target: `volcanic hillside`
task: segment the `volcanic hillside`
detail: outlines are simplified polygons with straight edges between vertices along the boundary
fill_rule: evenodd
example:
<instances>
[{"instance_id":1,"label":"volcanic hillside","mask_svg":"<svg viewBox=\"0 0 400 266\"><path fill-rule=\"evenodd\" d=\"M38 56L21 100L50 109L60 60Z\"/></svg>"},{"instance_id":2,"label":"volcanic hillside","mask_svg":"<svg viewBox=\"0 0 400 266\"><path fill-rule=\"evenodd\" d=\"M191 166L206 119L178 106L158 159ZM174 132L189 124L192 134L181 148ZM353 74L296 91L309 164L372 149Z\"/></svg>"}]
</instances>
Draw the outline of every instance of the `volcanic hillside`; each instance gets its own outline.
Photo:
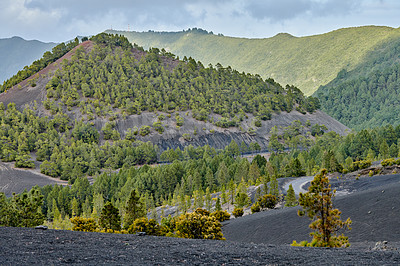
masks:
<instances>
[{"instance_id":1,"label":"volcanic hillside","mask_svg":"<svg viewBox=\"0 0 400 266\"><path fill-rule=\"evenodd\" d=\"M130 130L137 133L136 140L150 141L163 149L181 147L189 145L199 146L208 144L217 148L222 148L228 145L232 139L239 143L243 142L248 145L252 142L258 142L262 148L266 148L269 132L273 126L284 127L297 120L304 124L309 121L311 126L315 124L325 125L329 129L344 135L347 128L318 110L319 105L315 98L307 98L296 88L292 86L282 87L271 79L263 81L260 77L237 72L229 67L225 68L219 65L215 68L205 68L201 63L186 57L181 61L170 53L154 48L146 52L139 47L133 47L122 37L113 40L102 33L90 41L83 42L53 63L16 85L0 95L0 101L6 105L13 102L20 111L26 106L34 108L39 115L51 117L66 114L71 121L77 120L94 125L97 130L102 132L101 139L111 138L106 131L117 131L121 137L125 137Z\"/></svg>"},{"instance_id":2,"label":"volcanic hillside","mask_svg":"<svg viewBox=\"0 0 400 266\"><path fill-rule=\"evenodd\" d=\"M358 179L352 178L348 180L344 179L332 180L332 187L340 191L352 191L351 194L336 197L334 201L334 206L342 212L341 218L344 220L350 217L352 221L352 230L345 233L349 238L350 243L358 244L356 243L367 242L374 243L378 241L386 241L400 243L400 233L398 229L400 226L400 213L399 209L400 201L397 195L400 188L400 175L394 175L366 177ZM267 211L246 216L225 222L223 229L224 235L228 240L244 242L276 244L290 244L294 239L298 242L305 240L311 241L309 234L312 230L307 227L310 221L307 217L300 217L297 215L298 207Z\"/></svg>"}]
</instances>

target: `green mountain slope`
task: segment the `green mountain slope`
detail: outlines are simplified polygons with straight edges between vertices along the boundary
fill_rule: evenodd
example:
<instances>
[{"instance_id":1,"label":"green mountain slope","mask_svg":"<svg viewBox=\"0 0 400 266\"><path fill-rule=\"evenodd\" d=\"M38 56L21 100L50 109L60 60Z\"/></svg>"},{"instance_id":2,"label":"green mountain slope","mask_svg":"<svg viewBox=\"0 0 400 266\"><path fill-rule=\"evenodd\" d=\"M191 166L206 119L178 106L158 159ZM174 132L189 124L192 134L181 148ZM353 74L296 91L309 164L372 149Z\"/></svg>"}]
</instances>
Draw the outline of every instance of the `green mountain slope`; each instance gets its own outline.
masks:
<instances>
[{"instance_id":1,"label":"green mountain slope","mask_svg":"<svg viewBox=\"0 0 400 266\"><path fill-rule=\"evenodd\" d=\"M163 47L167 50L179 56L191 56L206 64L210 63L215 64L219 63L231 66L239 71L243 71L261 75L264 78L272 78L282 84L292 84L298 87L307 95L311 95L319 86L327 84L336 77L338 72L344 68L352 70L366 59L366 55L378 45L393 39L400 38L400 30L387 27L366 26L362 27L341 29L324 34L305 37L294 37L288 34L279 34L271 38L257 39L234 38L211 34L197 29L180 32L142 32L108 31L107 32L122 34L127 37L130 41L146 48L153 47Z\"/></svg>"},{"instance_id":2,"label":"green mountain slope","mask_svg":"<svg viewBox=\"0 0 400 266\"><path fill-rule=\"evenodd\" d=\"M35 40L28 41L23 39L19 37L11 37L13 38L0 39L0 85L5 80L9 78L14 74L25 66L30 64L41 57L45 51L51 50L56 44L54 43L45 43Z\"/></svg>"},{"instance_id":3,"label":"green mountain slope","mask_svg":"<svg viewBox=\"0 0 400 266\"><path fill-rule=\"evenodd\" d=\"M350 71L342 70L334 80L325 86L320 87L314 95L320 99L323 110L350 127L357 129L362 129L374 127L387 124L400 125L400 39L394 39L381 45L367 55L365 61L354 69Z\"/></svg>"}]
</instances>

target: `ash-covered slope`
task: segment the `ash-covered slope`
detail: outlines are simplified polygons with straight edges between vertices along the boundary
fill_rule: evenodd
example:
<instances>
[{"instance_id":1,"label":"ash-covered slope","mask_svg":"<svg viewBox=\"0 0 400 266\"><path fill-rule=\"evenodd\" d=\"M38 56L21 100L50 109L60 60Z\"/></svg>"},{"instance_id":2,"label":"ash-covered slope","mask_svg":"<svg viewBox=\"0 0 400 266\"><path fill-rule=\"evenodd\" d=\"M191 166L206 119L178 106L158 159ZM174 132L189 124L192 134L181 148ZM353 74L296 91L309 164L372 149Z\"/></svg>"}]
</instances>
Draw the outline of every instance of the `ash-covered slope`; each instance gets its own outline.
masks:
<instances>
[{"instance_id":1,"label":"ash-covered slope","mask_svg":"<svg viewBox=\"0 0 400 266\"><path fill-rule=\"evenodd\" d=\"M270 129L274 126L288 127L295 119L305 124L309 120L311 125L323 124L330 130L343 134L349 129L325 114L317 110L319 105L315 98L305 96L296 88L292 86L282 87L271 79L263 80L258 76L238 72L228 67L205 68L201 63L191 59L178 60L175 56L165 51L154 48L147 52L139 47L133 48L125 38L100 34L89 41L83 42L65 55L39 72L0 95L0 101L6 105L14 101L18 109L28 106L36 109L40 116L52 116L64 113L70 117L71 121L82 120L95 126L98 132L107 127L111 130L117 130L121 137L125 137L129 130L139 132L135 139L143 141L150 141L163 149L181 147L189 145L198 146L208 144L217 148L223 148L233 140L239 143L243 142L248 145L252 142L258 142L263 149L267 147ZM148 127L145 133L141 134L139 129ZM102 134L103 140L108 138Z\"/></svg>"},{"instance_id":2,"label":"ash-covered slope","mask_svg":"<svg viewBox=\"0 0 400 266\"><path fill-rule=\"evenodd\" d=\"M342 213L341 218L346 220L349 216L352 221L352 230L345 233L349 238L350 243L359 242L375 242L379 241L400 242L400 212L399 208L400 204L400 199L397 194L400 190L400 175L393 175L389 176L375 176L364 181L362 179L352 182L351 186L356 191L351 194L339 197L334 202L334 206L338 208ZM294 208L287 208L259 213L228 221L223 225L223 233L227 240L243 242L278 244L290 244L295 240L298 242L305 240L310 241L311 237L309 236L310 230L308 227L310 220L305 217L298 217L297 213L298 207Z\"/></svg>"},{"instance_id":3,"label":"ash-covered slope","mask_svg":"<svg viewBox=\"0 0 400 266\"><path fill-rule=\"evenodd\" d=\"M84 265L96 265L101 264L114 265L264 265L268 264L287 265L347 265L351 264L370 265L395 265L400 263L400 255L398 251L391 250L385 251L373 251L369 242L354 248L343 249L307 248L291 247L287 245L273 245L242 243L227 241L197 240L160 237L79 232L55 230L48 230L44 231L27 228L10 228L0 227L0 265L57 265L61 264Z\"/></svg>"}]
</instances>

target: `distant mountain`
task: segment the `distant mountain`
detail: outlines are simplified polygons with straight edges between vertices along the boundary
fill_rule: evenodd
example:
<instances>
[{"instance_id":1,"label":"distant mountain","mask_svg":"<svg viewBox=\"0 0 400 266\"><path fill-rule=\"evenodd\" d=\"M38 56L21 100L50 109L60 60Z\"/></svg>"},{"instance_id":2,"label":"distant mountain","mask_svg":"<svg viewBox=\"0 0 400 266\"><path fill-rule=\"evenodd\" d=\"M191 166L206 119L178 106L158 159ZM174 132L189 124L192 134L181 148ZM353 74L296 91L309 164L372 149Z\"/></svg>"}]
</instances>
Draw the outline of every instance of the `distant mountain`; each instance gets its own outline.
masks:
<instances>
[{"instance_id":1,"label":"distant mountain","mask_svg":"<svg viewBox=\"0 0 400 266\"><path fill-rule=\"evenodd\" d=\"M400 30L388 27L366 26L362 27L340 29L325 34L303 37L295 37L289 34L279 34L271 38L257 39L236 38L213 34L200 29L177 32L145 32L105 31L109 33L124 34L131 42L142 46L146 49L150 47L163 47L168 51L181 57L186 56L195 58L206 64L212 63L213 65L220 63L225 66L229 65L238 70L260 75L264 78L272 78L282 84L292 84L298 87L307 95L311 95L319 86L327 84L335 78L340 70L345 69L351 71L366 60L369 53L383 43L400 38Z\"/></svg>"},{"instance_id":2,"label":"distant mountain","mask_svg":"<svg viewBox=\"0 0 400 266\"><path fill-rule=\"evenodd\" d=\"M13 38L0 39L0 85L5 80L9 78L24 67L24 66L29 65L34 61L42 57L43 53L52 49L57 43L46 43L35 40L25 40L20 37L11 37Z\"/></svg>"},{"instance_id":3,"label":"distant mountain","mask_svg":"<svg viewBox=\"0 0 400 266\"><path fill-rule=\"evenodd\" d=\"M350 127L358 130L390 124L397 127L400 123L400 39L395 38L379 45L365 57L364 62L352 70L344 69L339 72L336 78L326 85L319 88L314 95L320 99L323 110L343 123Z\"/></svg>"}]
</instances>

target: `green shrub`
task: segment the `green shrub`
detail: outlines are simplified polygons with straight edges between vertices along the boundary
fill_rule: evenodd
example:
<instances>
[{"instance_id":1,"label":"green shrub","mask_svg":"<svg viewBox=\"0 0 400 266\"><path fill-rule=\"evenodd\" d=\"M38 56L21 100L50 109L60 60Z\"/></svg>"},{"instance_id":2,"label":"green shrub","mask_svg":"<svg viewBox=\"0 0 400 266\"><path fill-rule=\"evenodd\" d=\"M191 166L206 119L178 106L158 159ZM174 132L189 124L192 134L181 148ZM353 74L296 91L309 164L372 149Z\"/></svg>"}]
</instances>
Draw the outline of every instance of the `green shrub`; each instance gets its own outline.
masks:
<instances>
[{"instance_id":1,"label":"green shrub","mask_svg":"<svg viewBox=\"0 0 400 266\"><path fill-rule=\"evenodd\" d=\"M252 136L256 135L256 133L255 129L251 128L248 129L248 134Z\"/></svg>"},{"instance_id":2,"label":"green shrub","mask_svg":"<svg viewBox=\"0 0 400 266\"><path fill-rule=\"evenodd\" d=\"M157 121L153 123L153 128L160 134L162 134L164 132L164 128L162 123L158 121Z\"/></svg>"},{"instance_id":3,"label":"green shrub","mask_svg":"<svg viewBox=\"0 0 400 266\"><path fill-rule=\"evenodd\" d=\"M16 156L15 161L15 167L22 168L35 168L35 164L34 163L29 155L25 154L26 155L22 155Z\"/></svg>"},{"instance_id":4,"label":"green shrub","mask_svg":"<svg viewBox=\"0 0 400 266\"><path fill-rule=\"evenodd\" d=\"M235 218L243 216L244 213L243 208L234 208L233 212L232 213L235 217Z\"/></svg>"},{"instance_id":5,"label":"green shrub","mask_svg":"<svg viewBox=\"0 0 400 266\"><path fill-rule=\"evenodd\" d=\"M176 224L176 235L182 238L201 239L205 239L226 240L223 236L221 228L222 226L220 222L213 216L203 215L196 210L195 212L183 214L177 219Z\"/></svg>"},{"instance_id":6,"label":"green shrub","mask_svg":"<svg viewBox=\"0 0 400 266\"><path fill-rule=\"evenodd\" d=\"M381 164L383 167L387 166L391 166L395 164L396 164L397 160L396 160L392 158L388 159L386 159L381 162Z\"/></svg>"},{"instance_id":7,"label":"green shrub","mask_svg":"<svg viewBox=\"0 0 400 266\"><path fill-rule=\"evenodd\" d=\"M374 175L374 171L372 170L370 170L369 173L369 177L372 177Z\"/></svg>"},{"instance_id":8,"label":"green shrub","mask_svg":"<svg viewBox=\"0 0 400 266\"><path fill-rule=\"evenodd\" d=\"M183 126L184 122L184 118L178 115L176 117L176 122L177 126Z\"/></svg>"},{"instance_id":9,"label":"green shrub","mask_svg":"<svg viewBox=\"0 0 400 266\"><path fill-rule=\"evenodd\" d=\"M182 136L184 140L189 141L191 140L191 138L190 134L186 133L185 132Z\"/></svg>"},{"instance_id":10,"label":"green shrub","mask_svg":"<svg viewBox=\"0 0 400 266\"><path fill-rule=\"evenodd\" d=\"M364 169L370 167L372 163L371 162L370 160L365 160L361 161L356 161L351 164L349 168L349 171L352 172L362 169Z\"/></svg>"},{"instance_id":11,"label":"green shrub","mask_svg":"<svg viewBox=\"0 0 400 266\"><path fill-rule=\"evenodd\" d=\"M139 130L139 134L142 136L146 136L146 135L150 134L150 126L142 126Z\"/></svg>"},{"instance_id":12,"label":"green shrub","mask_svg":"<svg viewBox=\"0 0 400 266\"><path fill-rule=\"evenodd\" d=\"M70 220L73 225L73 226L72 230L75 231L94 232L98 230L98 226L96 222L93 218L84 218L76 216L77 217L70 218Z\"/></svg>"},{"instance_id":13,"label":"green shrub","mask_svg":"<svg viewBox=\"0 0 400 266\"><path fill-rule=\"evenodd\" d=\"M230 214L226 211L225 211L219 210L221 211L216 211L212 213L211 212L211 216L214 216L218 221L222 222L230 219Z\"/></svg>"},{"instance_id":14,"label":"green shrub","mask_svg":"<svg viewBox=\"0 0 400 266\"><path fill-rule=\"evenodd\" d=\"M251 212L253 213L260 212L261 210L259 203L260 202L255 202L251 207Z\"/></svg>"},{"instance_id":15,"label":"green shrub","mask_svg":"<svg viewBox=\"0 0 400 266\"><path fill-rule=\"evenodd\" d=\"M277 197L274 195L268 194L259 198L258 200L260 207L264 209L264 208L273 209L276 205L278 201Z\"/></svg>"},{"instance_id":16,"label":"green shrub","mask_svg":"<svg viewBox=\"0 0 400 266\"><path fill-rule=\"evenodd\" d=\"M148 235L152 235L157 236L164 235L163 230L160 230L160 226L155 219L150 219L150 221L147 217L143 217L135 220L133 224L128 228L128 233L133 234L131 233L144 232Z\"/></svg>"},{"instance_id":17,"label":"green shrub","mask_svg":"<svg viewBox=\"0 0 400 266\"><path fill-rule=\"evenodd\" d=\"M210 214L211 213L207 210L202 208L197 208L194 212L199 214L202 215L209 216Z\"/></svg>"}]
</instances>

